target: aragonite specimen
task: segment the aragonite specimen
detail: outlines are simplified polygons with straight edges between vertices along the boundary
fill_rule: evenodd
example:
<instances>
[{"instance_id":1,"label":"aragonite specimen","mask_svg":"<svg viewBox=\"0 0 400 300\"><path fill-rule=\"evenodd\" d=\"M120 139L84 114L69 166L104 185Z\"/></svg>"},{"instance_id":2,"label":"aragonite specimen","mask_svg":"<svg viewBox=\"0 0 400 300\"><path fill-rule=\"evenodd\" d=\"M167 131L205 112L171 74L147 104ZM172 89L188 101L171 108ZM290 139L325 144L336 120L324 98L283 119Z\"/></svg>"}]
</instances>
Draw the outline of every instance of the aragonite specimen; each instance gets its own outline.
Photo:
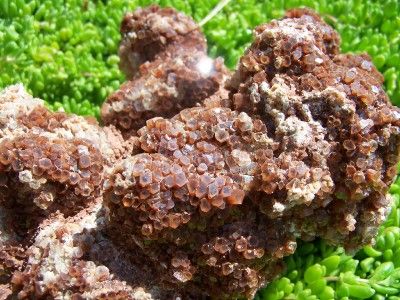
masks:
<instances>
[{"instance_id":1,"label":"aragonite specimen","mask_svg":"<svg viewBox=\"0 0 400 300\"><path fill-rule=\"evenodd\" d=\"M171 117L184 108L194 106L219 90L226 77L226 70L221 59L212 60L203 52L198 51L194 52L185 50L176 49L181 55L177 57L173 57L161 58L155 61L144 64L140 70L140 77L128 82L124 83L119 90L112 94L102 106L102 121L106 124L113 124L129 135L132 130L134 131L145 125L146 120L158 116Z\"/></svg>"},{"instance_id":2,"label":"aragonite specimen","mask_svg":"<svg viewBox=\"0 0 400 300\"><path fill-rule=\"evenodd\" d=\"M338 54L339 40L336 32L310 10L291 10L284 19L259 26L255 31L255 40L241 59L237 70L229 81L231 108L203 107L184 109L171 119L159 118L150 119L138 132L142 152L118 163L105 183L105 204L110 210L110 235L115 242L128 251L139 248L157 265L163 266L165 284L184 292L193 291L219 298L229 298L243 295L250 297L269 279L280 273L281 258L294 252L297 238L311 240L320 236L332 244L344 245L349 249L355 249L371 240L390 207L386 192L395 175L400 147L400 114L398 109L392 106L382 88L382 77L376 70L366 55L358 56Z\"/></svg>"},{"instance_id":3,"label":"aragonite specimen","mask_svg":"<svg viewBox=\"0 0 400 300\"><path fill-rule=\"evenodd\" d=\"M342 245L352 250L372 241L378 227L391 207L386 191L395 176L400 150L400 110L392 106L382 87L383 78L365 55L340 54L338 34L311 10L299 9L289 11L285 18L256 27L254 39L224 90L225 73L222 63L206 58L204 38L191 20L173 10L150 7L128 15L122 23L123 39L120 51L122 68L135 77L108 99L102 110L103 121L122 130L122 134L113 126L102 128L86 119L61 113L51 113L16 85L0 94L0 217L0 287L0 291L23 298L122 299L150 299L150 293L157 299L196 299L207 297L219 299L252 298L256 291L284 269L283 257L295 252L297 239L308 240L322 238L334 245ZM197 63L205 58L217 71L213 76L204 77ZM23 226L7 225L19 222L17 214L24 215ZM30 239L23 239L27 227L31 229Z\"/></svg>"},{"instance_id":4,"label":"aragonite specimen","mask_svg":"<svg viewBox=\"0 0 400 300\"><path fill-rule=\"evenodd\" d=\"M0 271L0 299L16 298L21 299L56 299L60 298L85 299L118 299L149 300L153 297L137 284L128 284L126 280L132 282L133 270L139 275L135 278L142 279L143 272L136 269L123 262L122 257L124 252L117 249L100 233L105 218L102 206L102 185L105 172L126 154L132 152L133 139L124 140L119 132L113 127L99 127L96 121L61 112L53 113L44 108L43 101L30 96L21 85L13 85L0 92ZM129 279L118 279L112 272L125 275Z\"/></svg>"},{"instance_id":5,"label":"aragonite specimen","mask_svg":"<svg viewBox=\"0 0 400 300\"><path fill-rule=\"evenodd\" d=\"M229 73L221 58L213 59L208 57L204 36L192 19L170 8L160 8L155 5L126 15L121 26L122 40L119 52L121 60L120 67L131 80L123 84L120 89L110 96L102 106L101 115L104 124L113 124L129 136L145 124L146 120L156 116L167 117L172 117L182 109L194 106L215 93L223 91L223 86Z\"/></svg>"},{"instance_id":6,"label":"aragonite specimen","mask_svg":"<svg viewBox=\"0 0 400 300\"><path fill-rule=\"evenodd\" d=\"M375 234L378 226L383 220L390 205L386 193L395 175L399 152L399 138L400 110L392 105L382 88L383 77L375 68L367 55L338 54L339 40L337 33L324 23L319 16L309 10L297 9L288 12L286 18L258 26L255 31L255 40L240 60L238 68L229 83L233 109L250 112L261 118L271 134L280 139L279 155L285 155L297 148L304 152L304 158L309 164L307 168L299 166L285 175L295 177L291 183L300 193L306 193L309 177L322 178L326 176L334 183L328 196L317 191L319 184L311 188L316 192L315 196L305 194L296 201L299 205L292 201L282 201L276 195L283 189L279 187L269 193L282 209L280 214L294 221L296 230L303 238L310 239L316 236L322 237L334 244L343 244L352 249L369 242ZM323 171L314 176L308 168L313 165ZM316 137L321 139L313 146Z\"/></svg>"},{"instance_id":7,"label":"aragonite specimen","mask_svg":"<svg viewBox=\"0 0 400 300\"><path fill-rule=\"evenodd\" d=\"M138 77L140 66L145 63L156 60L159 56L178 56L175 52L183 49L198 52L206 53L207 49L206 39L197 24L190 17L178 12L172 8L161 8L154 5L144 8L140 8L132 12L125 15L122 21L120 30L122 38L119 49L120 63L120 69L126 74L128 78Z\"/></svg>"},{"instance_id":8,"label":"aragonite specimen","mask_svg":"<svg viewBox=\"0 0 400 300\"><path fill-rule=\"evenodd\" d=\"M11 216L7 213L4 219L17 226L20 235L27 229L33 229L38 220L47 215L58 210L67 215L73 214L101 195L101 187L105 167L110 166L126 149L121 135L113 128L100 128L95 121L76 116L50 112L43 106L43 102L28 95L20 85L15 85L4 90L0 95L0 207L13 213L12 221L7 219Z\"/></svg>"},{"instance_id":9,"label":"aragonite specimen","mask_svg":"<svg viewBox=\"0 0 400 300\"><path fill-rule=\"evenodd\" d=\"M96 240L96 232L101 226L102 211L100 201L83 210L73 217L65 218L60 215L53 216L40 226L32 244L27 250L28 261L21 270L14 273L11 282L18 291L17 296L20 300L25 298L34 299L112 299L149 300L154 299L141 288L133 288L125 282L118 279L110 272L109 268L98 262L92 260L94 251L102 251L103 259L110 253L110 249L106 250L100 249L101 241Z\"/></svg>"}]
</instances>

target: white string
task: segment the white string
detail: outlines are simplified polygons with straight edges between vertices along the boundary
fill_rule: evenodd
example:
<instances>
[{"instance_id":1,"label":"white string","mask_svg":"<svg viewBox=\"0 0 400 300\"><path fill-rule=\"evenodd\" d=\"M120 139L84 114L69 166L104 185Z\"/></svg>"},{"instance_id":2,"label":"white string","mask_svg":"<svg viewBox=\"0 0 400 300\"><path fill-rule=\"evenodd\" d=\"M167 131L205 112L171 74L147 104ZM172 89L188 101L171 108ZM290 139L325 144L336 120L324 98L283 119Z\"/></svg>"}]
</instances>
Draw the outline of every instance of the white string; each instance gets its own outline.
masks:
<instances>
[{"instance_id":1,"label":"white string","mask_svg":"<svg viewBox=\"0 0 400 300\"><path fill-rule=\"evenodd\" d=\"M222 10L231 0L221 0L208 14L206 17L201 20L198 24L199 28L203 26Z\"/></svg>"}]
</instances>

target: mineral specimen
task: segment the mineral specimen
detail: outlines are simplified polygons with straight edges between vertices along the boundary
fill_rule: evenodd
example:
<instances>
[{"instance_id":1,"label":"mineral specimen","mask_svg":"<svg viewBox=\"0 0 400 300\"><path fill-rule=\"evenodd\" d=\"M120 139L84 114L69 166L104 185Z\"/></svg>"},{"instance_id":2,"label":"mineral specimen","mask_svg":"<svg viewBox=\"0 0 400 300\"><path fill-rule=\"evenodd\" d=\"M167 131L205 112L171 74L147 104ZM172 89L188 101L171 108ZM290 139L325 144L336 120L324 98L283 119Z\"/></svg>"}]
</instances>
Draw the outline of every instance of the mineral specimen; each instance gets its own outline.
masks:
<instances>
[{"instance_id":1,"label":"mineral specimen","mask_svg":"<svg viewBox=\"0 0 400 300\"><path fill-rule=\"evenodd\" d=\"M279 146L274 157L286 156L287 170L284 174L275 171L280 164L274 159L261 166L263 175L276 186L267 192L274 201L269 201L268 216L275 213L274 207L280 207L279 216L284 216L293 221L295 230L304 240L319 236L334 244L344 244L348 248L353 249L370 242L384 218L389 207L386 192L395 175L399 152L400 110L392 106L382 87L383 78L373 65L367 55L338 54L339 36L317 15L309 10L297 9L288 12L286 18L259 26L255 31L255 40L241 59L238 68L229 83L233 108L239 111L246 111L260 117ZM289 188L286 199L276 195ZM293 160L297 152L302 157L300 161Z\"/></svg>"},{"instance_id":2,"label":"mineral specimen","mask_svg":"<svg viewBox=\"0 0 400 300\"><path fill-rule=\"evenodd\" d=\"M121 68L134 78L108 99L103 108L103 122L122 128L125 141L113 126L102 128L86 119L47 111L39 100L33 99L17 85L0 94L0 188L0 292L24 298L123 299L150 299L150 292L155 298L166 299L178 297L187 299L253 297L257 289L276 276L284 269L283 257L295 252L297 239L308 240L322 238L332 244L354 249L371 241L391 204L386 192L395 175L400 151L400 110L392 106L382 87L383 78L365 55L339 54L339 35L311 10L299 9L289 11L285 18L256 27L254 41L241 59L237 69L223 89L226 72L219 61L212 62L205 55L205 39L190 19L172 10L152 7L127 15L122 24ZM215 75L203 76L197 63L204 59L216 69Z\"/></svg>"},{"instance_id":3,"label":"mineral specimen","mask_svg":"<svg viewBox=\"0 0 400 300\"><path fill-rule=\"evenodd\" d=\"M133 288L126 283L115 278L108 268L98 261L91 260L99 256L97 252L101 251L102 260L110 259L114 261L118 259L122 261L122 257L108 257L108 254L114 254L110 249L106 250L100 249L100 245L112 247L112 245L96 240L97 231L101 228L102 213L101 208L101 202L96 202L87 209L81 211L73 217L65 218L60 215L54 216L41 225L32 245L27 250L28 261L21 271L16 271L12 278L12 283L15 289L19 290L17 295L19 299L29 298L34 299L116 299L149 300L153 298L141 288ZM134 276L132 271L140 272L131 268L131 276ZM124 268L128 269L130 265L125 263Z\"/></svg>"},{"instance_id":4,"label":"mineral specimen","mask_svg":"<svg viewBox=\"0 0 400 300\"><path fill-rule=\"evenodd\" d=\"M142 153L122 161L116 165L109 179L105 180L105 204L110 210L110 235L123 249L140 249L156 264L164 266L164 281L175 289L209 295L219 298L229 298L241 295L251 297L260 286L280 272L281 258L295 251L297 237L308 241L320 236L332 244L343 244L349 249L355 249L371 240L390 207L386 192L395 175L400 147L400 111L391 105L381 86L383 78L375 69L367 56L342 55L338 53L339 41L337 34L314 13L308 10L291 10L285 18L256 28L255 40L241 59L237 70L229 82L231 108L202 107L185 109L171 119L159 118L150 119L138 132Z\"/></svg>"},{"instance_id":5,"label":"mineral specimen","mask_svg":"<svg viewBox=\"0 0 400 300\"><path fill-rule=\"evenodd\" d=\"M207 49L206 39L195 22L189 17L171 8L162 8L155 5L145 8L140 8L133 12L126 14L121 24L121 31L122 39L119 50L120 62L120 69L126 74L128 78L139 77L140 66L147 62L156 60L157 57L180 56L174 51L185 49L189 51L206 53Z\"/></svg>"},{"instance_id":6,"label":"mineral specimen","mask_svg":"<svg viewBox=\"0 0 400 300\"><path fill-rule=\"evenodd\" d=\"M205 38L193 20L170 8L161 9L155 5L145 9L140 9L131 14L127 14L122 22L121 31L123 38L120 46L121 68L131 80L122 85L120 89L109 97L102 107L101 116L104 124L113 124L129 136L141 127L145 125L145 121L155 116L171 117L184 108L194 106L210 96L221 90L229 72L224 65L222 58L212 59L207 56Z\"/></svg>"},{"instance_id":7,"label":"mineral specimen","mask_svg":"<svg viewBox=\"0 0 400 300\"><path fill-rule=\"evenodd\" d=\"M124 273L132 281L134 266L130 267L122 259L123 255L100 233L105 216L102 201L102 184L105 172L126 154L131 153L134 145L131 139L124 140L119 132L113 126L100 128L95 120L66 114L62 112L54 113L47 110L43 105L43 101L29 96L21 85L14 85L7 88L0 93L0 252L0 300L15 296L19 299L52 299L63 298L82 299L117 299L150 300L152 296L136 284L131 286L124 281L114 278L116 274ZM136 270L139 279L144 272ZM109 267L115 272L110 274ZM108 247L108 252L101 248Z\"/></svg>"},{"instance_id":8,"label":"mineral specimen","mask_svg":"<svg viewBox=\"0 0 400 300\"><path fill-rule=\"evenodd\" d=\"M4 219L19 231L18 235L24 235L28 229L35 229L35 225L46 215L59 210L66 215L72 215L101 195L101 186L105 166L109 166L121 156L126 149L121 135L113 128L100 128L95 121L76 116L68 116L64 113L50 113L43 105L42 101L33 98L25 92L22 86L16 85L4 90L0 95L0 205L3 210L10 210L11 214L6 213Z\"/></svg>"}]
</instances>

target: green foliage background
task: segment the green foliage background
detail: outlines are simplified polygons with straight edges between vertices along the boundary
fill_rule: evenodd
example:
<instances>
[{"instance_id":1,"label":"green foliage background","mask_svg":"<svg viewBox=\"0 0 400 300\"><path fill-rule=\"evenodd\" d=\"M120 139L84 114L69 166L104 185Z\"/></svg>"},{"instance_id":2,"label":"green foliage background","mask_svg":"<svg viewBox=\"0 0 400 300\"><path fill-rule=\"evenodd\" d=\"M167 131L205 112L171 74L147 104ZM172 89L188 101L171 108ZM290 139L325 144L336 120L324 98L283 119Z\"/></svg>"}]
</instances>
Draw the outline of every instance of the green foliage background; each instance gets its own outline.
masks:
<instances>
[{"instance_id":1,"label":"green foliage background","mask_svg":"<svg viewBox=\"0 0 400 300\"><path fill-rule=\"evenodd\" d=\"M203 1L199 0L34 0L0 0L0 88L21 81L34 96L44 99L51 108L56 110L62 108L66 111L84 115L98 116L100 106L104 99L124 81L123 75L119 72L117 50L120 37L119 24L124 12L155 2L163 6L172 6L192 16L199 21L215 6L218 0ZM343 52L368 52L379 70L384 74L386 90L394 103L400 105L400 0L380 0L374 1L352 0L263 0L233 0L224 10L204 26L209 45L209 51L212 56L223 56L228 66L233 68L252 36L252 28L259 24L282 16L286 8L307 6L317 10L341 35ZM343 249L328 246L322 241L301 244L295 254L287 259L288 270L285 274L257 294L257 299L377 299L400 299L400 208L399 204L400 182L398 181L390 188L394 199L394 207L385 225L381 227L375 246L367 246L353 256L344 253Z\"/></svg>"}]
</instances>

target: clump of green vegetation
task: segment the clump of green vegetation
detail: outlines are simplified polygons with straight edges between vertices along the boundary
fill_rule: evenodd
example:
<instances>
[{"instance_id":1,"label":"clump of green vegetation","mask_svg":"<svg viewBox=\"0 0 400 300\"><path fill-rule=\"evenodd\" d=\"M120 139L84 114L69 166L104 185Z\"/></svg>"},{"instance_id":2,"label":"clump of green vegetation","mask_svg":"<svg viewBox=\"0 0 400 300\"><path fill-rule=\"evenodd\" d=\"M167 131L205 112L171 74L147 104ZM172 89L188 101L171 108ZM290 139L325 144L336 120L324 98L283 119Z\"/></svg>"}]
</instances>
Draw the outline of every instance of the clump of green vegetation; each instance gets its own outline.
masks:
<instances>
[{"instance_id":1,"label":"clump of green vegetation","mask_svg":"<svg viewBox=\"0 0 400 300\"><path fill-rule=\"evenodd\" d=\"M192 16L199 22L217 4L218 0L203 1L193 0L64 0L0 0L0 88L21 81L34 96L44 99L53 110L61 109L78 114L98 116L100 106L104 99L125 80L118 67L119 24L125 12L154 3L164 6L172 6ZM386 90L394 103L400 106L400 14L400 4L398 0L339 0L335 1L321 0L232 0L228 6L203 27L208 40L211 56L223 56L232 69L252 37L252 29L259 24L282 16L285 10L292 7L307 6L316 10L341 34L343 52L368 52L379 70L384 74ZM347 255L342 248L329 247L322 241L311 243L302 243L297 252L286 260L288 268L284 276L278 279L259 292L256 298L265 300L282 299L358 299L391 300L400 299L400 180L391 187L395 205L386 223L380 229L376 245L365 247L354 256Z\"/></svg>"}]
</instances>

